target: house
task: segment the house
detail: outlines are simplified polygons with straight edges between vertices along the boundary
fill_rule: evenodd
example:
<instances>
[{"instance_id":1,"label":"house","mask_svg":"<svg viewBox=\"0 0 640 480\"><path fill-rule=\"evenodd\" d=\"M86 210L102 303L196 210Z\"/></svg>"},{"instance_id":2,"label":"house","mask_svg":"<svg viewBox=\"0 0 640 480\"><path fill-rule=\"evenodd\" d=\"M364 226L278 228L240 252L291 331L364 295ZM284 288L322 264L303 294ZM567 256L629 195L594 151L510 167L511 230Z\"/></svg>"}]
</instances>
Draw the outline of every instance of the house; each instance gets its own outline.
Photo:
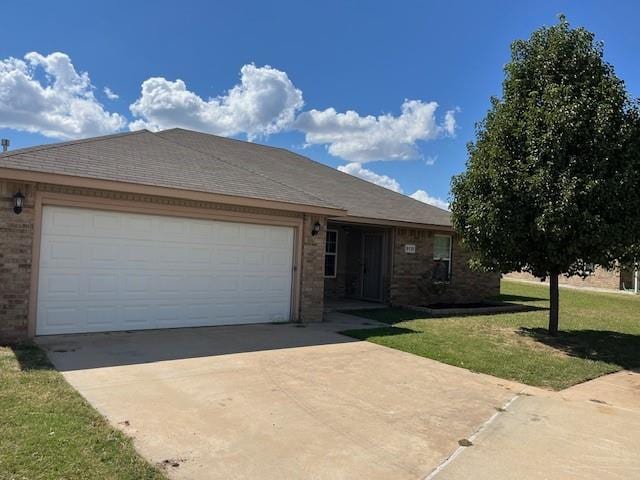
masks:
<instances>
[{"instance_id":1,"label":"house","mask_svg":"<svg viewBox=\"0 0 640 480\"><path fill-rule=\"evenodd\" d=\"M0 337L6 340L41 335L284 321L321 322L325 305L343 297L394 304L428 304L434 302L474 302L499 292L499 276L469 271L466 253L459 247L451 227L449 213L336 170L286 150L179 129L157 132L141 131L21 149L0 154Z\"/></svg>"},{"instance_id":2,"label":"house","mask_svg":"<svg viewBox=\"0 0 640 480\"><path fill-rule=\"evenodd\" d=\"M638 292L639 287L638 274L633 268L607 269L596 265L587 276L583 277L577 276L567 277L562 274L559 278L559 284L564 285L582 288L586 287L604 289L617 291ZM540 280L526 272L512 272L505 275L506 278L533 282L540 282Z\"/></svg>"}]
</instances>

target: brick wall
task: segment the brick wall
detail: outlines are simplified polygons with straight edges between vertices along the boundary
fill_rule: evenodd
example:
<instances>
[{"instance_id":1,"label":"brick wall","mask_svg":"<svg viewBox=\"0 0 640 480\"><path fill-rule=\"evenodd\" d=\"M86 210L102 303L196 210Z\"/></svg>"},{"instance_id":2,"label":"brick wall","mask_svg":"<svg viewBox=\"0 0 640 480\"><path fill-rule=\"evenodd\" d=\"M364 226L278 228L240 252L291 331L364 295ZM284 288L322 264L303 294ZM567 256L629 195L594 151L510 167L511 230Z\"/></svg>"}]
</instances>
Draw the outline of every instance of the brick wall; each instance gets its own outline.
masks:
<instances>
[{"instance_id":1,"label":"brick wall","mask_svg":"<svg viewBox=\"0 0 640 480\"><path fill-rule=\"evenodd\" d=\"M613 270L607 270L598 266L592 274L584 279L578 276L574 276L568 278L563 275L559 276L559 284L580 287L590 287L617 290L621 289L621 275L619 271ZM513 272L505 275L506 278L540 282L539 279L526 272Z\"/></svg>"},{"instance_id":2,"label":"brick wall","mask_svg":"<svg viewBox=\"0 0 640 480\"><path fill-rule=\"evenodd\" d=\"M390 286L390 296L392 304L426 305L432 303L444 302L449 303L472 303L499 294L500 284L500 274L472 271L467 264L469 256L454 239L452 250L452 269L450 283L429 287L421 278L424 273L429 280L433 267L433 244L434 234L439 232L417 229L395 228L393 232L392 271ZM415 245L416 249L414 254L405 253L405 244Z\"/></svg>"},{"instance_id":3,"label":"brick wall","mask_svg":"<svg viewBox=\"0 0 640 480\"><path fill-rule=\"evenodd\" d=\"M318 322L323 320L324 308L324 262L325 240L326 218L321 216L309 215L305 215L304 219L303 234L303 241L300 300L300 318L302 322ZM314 236L311 234L313 226L316 222L320 222L322 226L321 232Z\"/></svg>"},{"instance_id":4,"label":"brick wall","mask_svg":"<svg viewBox=\"0 0 640 480\"><path fill-rule=\"evenodd\" d=\"M0 341L15 341L27 337L27 323L32 253L32 247L34 216L32 188L24 184L4 182L0 182ZM13 195L19 190L26 196L25 207L20 215L13 213Z\"/></svg>"}]
</instances>

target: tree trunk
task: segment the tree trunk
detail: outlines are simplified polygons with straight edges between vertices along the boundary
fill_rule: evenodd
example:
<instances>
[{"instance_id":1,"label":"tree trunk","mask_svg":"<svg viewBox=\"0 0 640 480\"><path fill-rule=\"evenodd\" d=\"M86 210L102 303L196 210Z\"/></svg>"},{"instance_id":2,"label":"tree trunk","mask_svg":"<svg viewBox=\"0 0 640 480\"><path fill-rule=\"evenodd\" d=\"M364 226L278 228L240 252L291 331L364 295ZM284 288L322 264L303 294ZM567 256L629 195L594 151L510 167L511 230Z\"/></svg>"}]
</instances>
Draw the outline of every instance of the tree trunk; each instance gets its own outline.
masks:
<instances>
[{"instance_id":1,"label":"tree trunk","mask_svg":"<svg viewBox=\"0 0 640 480\"><path fill-rule=\"evenodd\" d=\"M550 274L550 299L549 322L548 330L550 335L554 336L558 336L559 312L559 288L558 286L559 274Z\"/></svg>"}]
</instances>

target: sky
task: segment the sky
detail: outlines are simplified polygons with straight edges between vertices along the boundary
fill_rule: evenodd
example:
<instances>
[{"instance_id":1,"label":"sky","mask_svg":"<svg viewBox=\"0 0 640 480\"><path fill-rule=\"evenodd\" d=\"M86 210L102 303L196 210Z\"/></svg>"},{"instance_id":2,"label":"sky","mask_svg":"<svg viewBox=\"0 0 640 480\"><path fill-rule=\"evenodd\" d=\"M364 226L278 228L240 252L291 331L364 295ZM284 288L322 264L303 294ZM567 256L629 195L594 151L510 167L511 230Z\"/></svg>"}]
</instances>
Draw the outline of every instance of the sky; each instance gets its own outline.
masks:
<instances>
[{"instance_id":1,"label":"sky","mask_svg":"<svg viewBox=\"0 0 640 480\"><path fill-rule=\"evenodd\" d=\"M464 171L467 155L466 144L474 139L474 125L485 116L491 95L500 96L503 67L509 61L511 41L527 38L539 26L556 24L558 13L564 13L573 26L584 26L605 43L605 59L612 63L633 97L640 96L640 29L640 2L632 1L400 1L272 1L123 1L95 2L25 0L3 3L0 37L0 137L11 139L11 149L144 128L151 130L182 127L286 148L338 169L432 204L447 207L451 176Z\"/></svg>"}]
</instances>

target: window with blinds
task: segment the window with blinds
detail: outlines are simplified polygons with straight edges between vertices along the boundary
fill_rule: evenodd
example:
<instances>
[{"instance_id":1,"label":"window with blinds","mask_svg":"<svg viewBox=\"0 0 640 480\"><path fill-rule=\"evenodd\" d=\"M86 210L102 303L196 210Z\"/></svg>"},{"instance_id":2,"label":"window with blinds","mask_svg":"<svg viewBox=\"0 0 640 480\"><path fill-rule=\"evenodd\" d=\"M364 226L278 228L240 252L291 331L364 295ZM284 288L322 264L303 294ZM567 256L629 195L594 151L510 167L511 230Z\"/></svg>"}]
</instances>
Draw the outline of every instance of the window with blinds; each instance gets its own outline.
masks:
<instances>
[{"instance_id":1,"label":"window with blinds","mask_svg":"<svg viewBox=\"0 0 640 480\"><path fill-rule=\"evenodd\" d=\"M452 237L443 235L435 235L433 245L433 261L432 280L438 282L449 282L451 277L451 257Z\"/></svg>"}]
</instances>

